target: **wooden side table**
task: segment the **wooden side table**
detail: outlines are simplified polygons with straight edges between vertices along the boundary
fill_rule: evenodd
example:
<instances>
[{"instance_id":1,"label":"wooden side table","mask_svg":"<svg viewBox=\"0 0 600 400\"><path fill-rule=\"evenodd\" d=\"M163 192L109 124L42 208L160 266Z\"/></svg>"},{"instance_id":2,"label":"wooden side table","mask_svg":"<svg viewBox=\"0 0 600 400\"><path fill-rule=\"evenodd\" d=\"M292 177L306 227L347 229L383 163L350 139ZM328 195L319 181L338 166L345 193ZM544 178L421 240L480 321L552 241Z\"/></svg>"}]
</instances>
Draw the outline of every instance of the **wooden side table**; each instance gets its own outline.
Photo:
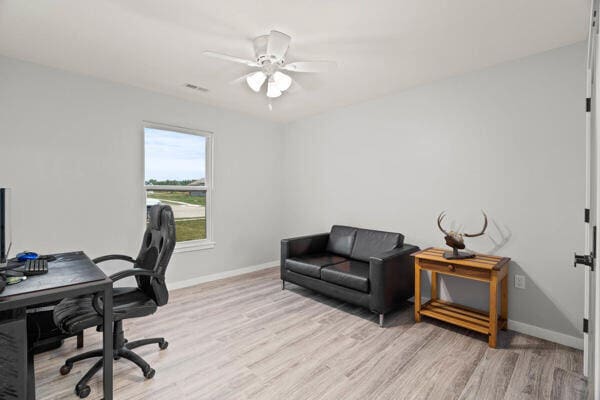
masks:
<instances>
[{"instance_id":1,"label":"wooden side table","mask_svg":"<svg viewBox=\"0 0 600 400\"><path fill-rule=\"evenodd\" d=\"M507 326L508 310L508 274L510 258L487 255L477 255L473 258L458 260L448 260L443 257L443 249L429 248L412 254L415 258L415 296L414 309L416 322L420 322L423 315L453 324L488 335L488 346L495 348L497 344L497 333L499 328L505 330ZM438 299L438 274L454 276L489 283L489 313ZM431 271L431 300L421 305L421 270ZM498 316L497 293L499 281L501 285L501 299L500 316Z\"/></svg>"}]
</instances>

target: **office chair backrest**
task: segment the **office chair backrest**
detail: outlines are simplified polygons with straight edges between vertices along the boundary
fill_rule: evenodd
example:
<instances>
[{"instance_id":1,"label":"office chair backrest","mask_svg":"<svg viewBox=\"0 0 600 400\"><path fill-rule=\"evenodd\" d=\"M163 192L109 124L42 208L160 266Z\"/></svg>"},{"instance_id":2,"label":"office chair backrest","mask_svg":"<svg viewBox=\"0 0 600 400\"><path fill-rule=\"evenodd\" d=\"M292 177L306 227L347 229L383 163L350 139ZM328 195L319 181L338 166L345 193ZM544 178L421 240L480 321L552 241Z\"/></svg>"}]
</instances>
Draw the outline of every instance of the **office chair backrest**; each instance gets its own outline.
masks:
<instances>
[{"instance_id":1,"label":"office chair backrest","mask_svg":"<svg viewBox=\"0 0 600 400\"><path fill-rule=\"evenodd\" d=\"M158 277L138 276L136 278L138 286L144 293L155 300L158 306L165 305L168 301L168 292L165 280L165 272L176 244L175 221L172 209L167 205L158 204L151 207L149 214L149 222L146 229L141 249L136 260L136 268L143 268L155 271Z\"/></svg>"}]
</instances>

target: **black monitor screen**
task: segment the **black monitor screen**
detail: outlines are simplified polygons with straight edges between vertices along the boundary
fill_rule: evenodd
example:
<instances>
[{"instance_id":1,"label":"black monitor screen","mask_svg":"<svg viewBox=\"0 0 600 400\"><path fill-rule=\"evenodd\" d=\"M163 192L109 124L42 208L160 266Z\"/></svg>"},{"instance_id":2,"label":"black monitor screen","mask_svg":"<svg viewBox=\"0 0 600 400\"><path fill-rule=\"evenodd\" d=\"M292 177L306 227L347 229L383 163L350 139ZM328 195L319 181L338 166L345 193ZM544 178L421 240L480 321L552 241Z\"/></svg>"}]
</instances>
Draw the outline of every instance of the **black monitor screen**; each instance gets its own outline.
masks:
<instances>
[{"instance_id":1,"label":"black monitor screen","mask_svg":"<svg viewBox=\"0 0 600 400\"><path fill-rule=\"evenodd\" d=\"M0 188L0 263L5 263L9 254L12 242L11 217L11 208L10 189L4 188Z\"/></svg>"}]
</instances>

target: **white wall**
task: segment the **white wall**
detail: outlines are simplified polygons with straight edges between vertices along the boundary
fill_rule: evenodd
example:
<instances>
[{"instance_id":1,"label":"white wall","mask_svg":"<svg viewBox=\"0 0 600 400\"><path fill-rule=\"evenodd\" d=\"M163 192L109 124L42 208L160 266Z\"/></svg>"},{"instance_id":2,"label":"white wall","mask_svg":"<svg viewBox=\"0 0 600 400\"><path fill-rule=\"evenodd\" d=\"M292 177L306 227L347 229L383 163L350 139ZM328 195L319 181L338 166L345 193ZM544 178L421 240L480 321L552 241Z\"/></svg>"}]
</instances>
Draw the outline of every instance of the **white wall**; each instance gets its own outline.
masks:
<instances>
[{"instance_id":1,"label":"white wall","mask_svg":"<svg viewBox=\"0 0 600 400\"><path fill-rule=\"evenodd\" d=\"M439 211L449 209L449 223L462 223L469 231L480 227L479 209L484 208L492 219L487 236L467 241L472 250L512 256L509 319L579 339L583 300L583 274L571 267L573 251L583 249L584 163L584 44L578 44L462 76L456 77L281 126L232 112L6 58L0 57L0 185L13 187L16 250L31 249L48 252L84 249L92 257L109 253L136 254L144 227L142 124L146 120L215 132L214 249L176 254L167 274L171 283L277 260L280 237L326 231L334 222L404 232L407 241L422 247L444 244L434 222ZM446 279L441 288L445 296L481 308L487 298L485 285ZM527 290L515 289L512 284L514 273L527 275Z\"/></svg>"},{"instance_id":2,"label":"white wall","mask_svg":"<svg viewBox=\"0 0 600 400\"><path fill-rule=\"evenodd\" d=\"M443 246L443 239L435 224L438 212L449 209L449 223L462 224L470 231L479 229L482 223L480 209L485 209L492 221L485 237L467 241L473 250L511 257L514 261L510 266L509 319L580 338L583 303L583 271L572 267L573 251L583 249L585 48L581 43L465 75L419 87L387 97L341 109L289 124L284 138L284 231L287 236L325 231L334 223L403 232L407 242L422 246ZM486 309L487 287L483 284L446 279L442 287L445 297ZM527 276L527 290L514 289L514 273Z\"/></svg>"},{"instance_id":3,"label":"white wall","mask_svg":"<svg viewBox=\"0 0 600 400\"><path fill-rule=\"evenodd\" d=\"M210 131L214 132L215 145L214 166L214 249L176 254L167 272L168 281L173 282L267 262L278 259L280 232L280 170L281 126L239 114L137 89L64 72L0 56L0 186L13 187L15 250L32 249L43 253L84 249L91 257L113 253L137 255L144 227L145 209L143 193L143 147L142 124L144 120Z\"/></svg>"}]
</instances>

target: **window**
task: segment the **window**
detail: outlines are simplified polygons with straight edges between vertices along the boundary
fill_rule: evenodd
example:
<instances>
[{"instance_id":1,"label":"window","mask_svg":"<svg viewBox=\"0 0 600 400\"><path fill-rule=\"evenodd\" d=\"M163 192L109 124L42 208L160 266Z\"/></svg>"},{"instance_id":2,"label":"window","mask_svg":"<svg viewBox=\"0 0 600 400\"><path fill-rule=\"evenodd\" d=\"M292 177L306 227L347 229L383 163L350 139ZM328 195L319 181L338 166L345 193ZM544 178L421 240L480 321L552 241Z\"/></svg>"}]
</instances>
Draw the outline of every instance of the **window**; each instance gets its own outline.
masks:
<instances>
[{"instance_id":1,"label":"window","mask_svg":"<svg viewBox=\"0 0 600 400\"><path fill-rule=\"evenodd\" d=\"M171 206L175 217L177 242L176 249L213 248L210 212L210 204L212 181L211 161L212 139L211 133L154 124L145 124L144 129L145 157L145 171L144 184L146 195L146 211L154 204L167 204Z\"/></svg>"}]
</instances>

